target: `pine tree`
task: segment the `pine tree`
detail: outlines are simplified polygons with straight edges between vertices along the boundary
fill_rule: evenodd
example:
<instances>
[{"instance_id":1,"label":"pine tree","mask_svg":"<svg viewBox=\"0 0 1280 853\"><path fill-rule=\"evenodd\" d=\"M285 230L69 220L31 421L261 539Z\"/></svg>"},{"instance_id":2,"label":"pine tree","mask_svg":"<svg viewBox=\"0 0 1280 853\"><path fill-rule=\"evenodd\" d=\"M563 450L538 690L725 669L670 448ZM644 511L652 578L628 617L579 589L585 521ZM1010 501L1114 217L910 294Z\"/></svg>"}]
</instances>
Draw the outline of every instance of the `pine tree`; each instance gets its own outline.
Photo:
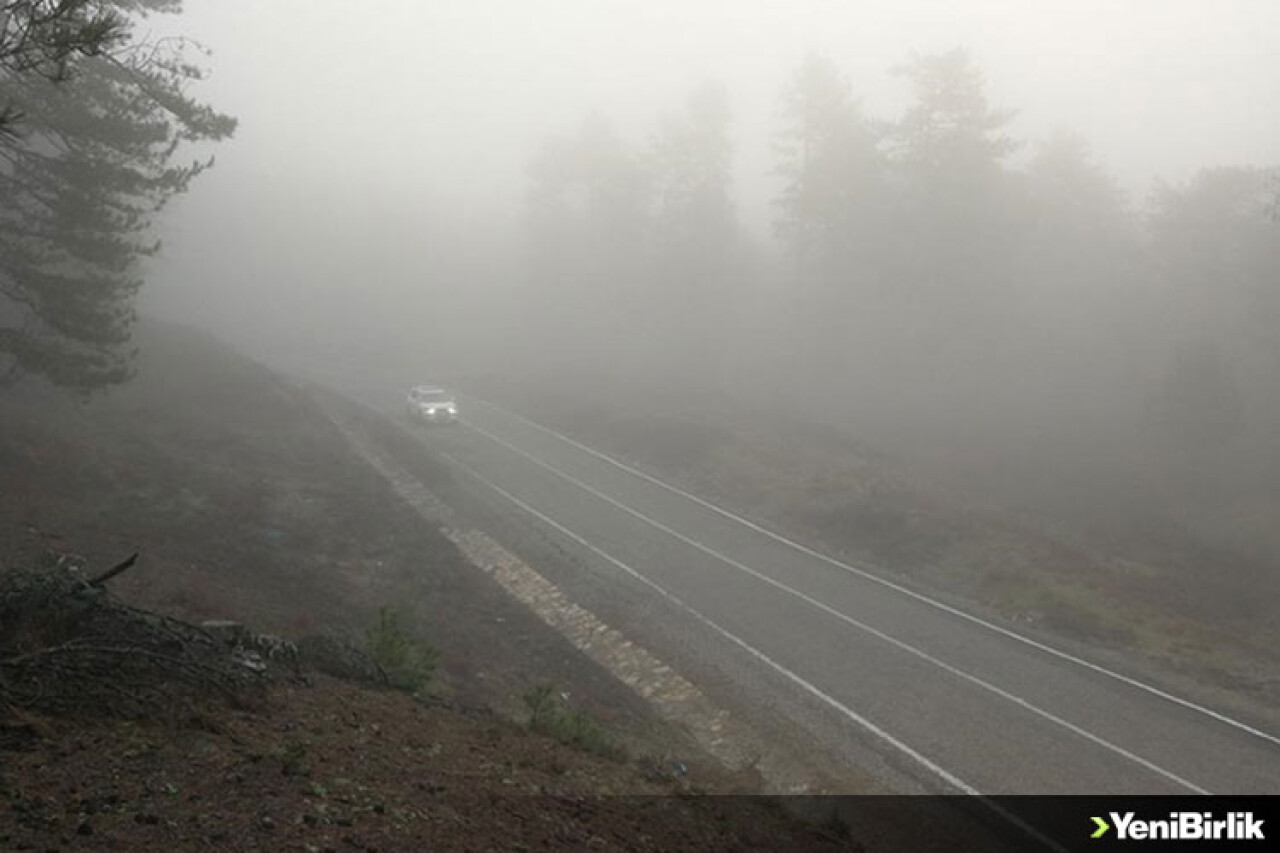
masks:
<instances>
[{"instance_id":1,"label":"pine tree","mask_svg":"<svg viewBox=\"0 0 1280 853\"><path fill-rule=\"evenodd\" d=\"M185 38L146 42L137 36L137 22L148 14L181 12L181 0L15 0L0 7L0 118L0 366L10 379L25 374L41 375L58 386L87 390L124 381L131 375L132 352L128 350L136 295L143 282L142 261L160 249L152 228L156 215L213 161L180 159L187 145L228 138L236 122L187 96L185 87L205 73L190 57L201 48Z\"/></svg>"}]
</instances>

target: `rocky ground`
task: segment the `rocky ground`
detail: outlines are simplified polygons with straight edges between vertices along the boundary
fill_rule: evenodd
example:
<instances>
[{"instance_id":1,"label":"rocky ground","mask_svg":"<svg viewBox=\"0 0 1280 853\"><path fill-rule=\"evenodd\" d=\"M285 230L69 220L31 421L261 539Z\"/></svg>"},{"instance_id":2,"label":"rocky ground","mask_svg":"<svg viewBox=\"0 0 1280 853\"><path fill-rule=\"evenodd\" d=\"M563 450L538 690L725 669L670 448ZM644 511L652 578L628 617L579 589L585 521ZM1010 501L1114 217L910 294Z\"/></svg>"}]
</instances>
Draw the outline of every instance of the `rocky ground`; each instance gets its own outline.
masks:
<instances>
[{"instance_id":1,"label":"rocky ground","mask_svg":"<svg viewBox=\"0 0 1280 853\"><path fill-rule=\"evenodd\" d=\"M0 847L7 850L380 850L847 850L838 836L802 823L763 801L672 796L687 787L662 767L598 757L529 732L487 711L421 703L400 692L371 689L319 676L307 682L276 685L263 707L245 711L210 704L181 718L108 721L83 717L40 721L40 738L19 751L7 751L0 784Z\"/></svg>"}]
</instances>

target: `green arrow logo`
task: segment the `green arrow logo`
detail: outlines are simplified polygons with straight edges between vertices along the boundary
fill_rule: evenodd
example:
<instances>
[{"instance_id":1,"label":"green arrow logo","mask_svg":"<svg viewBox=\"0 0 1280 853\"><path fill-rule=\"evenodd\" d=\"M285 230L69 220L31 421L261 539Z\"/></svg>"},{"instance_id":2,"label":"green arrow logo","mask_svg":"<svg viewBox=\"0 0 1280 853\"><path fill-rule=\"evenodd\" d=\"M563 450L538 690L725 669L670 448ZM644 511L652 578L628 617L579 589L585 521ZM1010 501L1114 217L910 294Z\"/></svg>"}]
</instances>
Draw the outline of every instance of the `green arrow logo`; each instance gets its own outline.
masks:
<instances>
[{"instance_id":1,"label":"green arrow logo","mask_svg":"<svg viewBox=\"0 0 1280 853\"><path fill-rule=\"evenodd\" d=\"M1095 816L1091 818L1098 828L1089 836L1093 839L1101 838L1110 828L1109 824L1102 818Z\"/></svg>"}]
</instances>

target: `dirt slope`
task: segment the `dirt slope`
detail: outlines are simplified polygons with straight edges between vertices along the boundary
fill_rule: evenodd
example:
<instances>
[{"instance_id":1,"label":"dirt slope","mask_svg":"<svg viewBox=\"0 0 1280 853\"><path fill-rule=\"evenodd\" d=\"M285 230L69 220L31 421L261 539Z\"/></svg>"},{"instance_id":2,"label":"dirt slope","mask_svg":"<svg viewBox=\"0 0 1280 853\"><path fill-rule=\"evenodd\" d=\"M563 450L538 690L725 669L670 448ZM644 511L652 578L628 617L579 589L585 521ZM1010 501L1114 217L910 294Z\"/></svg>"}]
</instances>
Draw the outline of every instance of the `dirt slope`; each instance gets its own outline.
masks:
<instances>
[{"instance_id":1,"label":"dirt slope","mask_svg":"<svg viewBox=\"0 0 1280 853\"><path fill-rule=\"evenodd\" d=\"M597 758L537 736L485 712L426 706L401 693L369 690L322 678L309 685L281 685L265 710L250 712L211 707L186 720L121 723L58 720L46 723L48 739L27 751L7 754L0 785L0 848L11 850L443 850L844 850L838 839L794 820L766 802L740 799L616 796L671 794L677 790L655 772L647 780L638 766Z\"/></svg>"},{"instance_id":2,"label":"dirt slope","mask_svg":"<svg viewBox=\"0 0 1280 853\"><path fill-rule=\"evenodd\" d=\"M103 397L74 402L40 387L7 388L0 424L0 558L4 568L84 564L92 571L138 549L139 565L110 582L113 596L186 620L230 619L286 636L328 632L358 642L382 606L395 605L416 637L438 649L440 664L429 702L325 679L279 681L260 708L236 709L214 701L195 712L124 721L89 714L43 718L14 707L2 708L7 728L24 731L21 751L0 751L0 849L235 849L827 849L836 841L758 801L598 799L598 795L751 790L755 779L728 776L627 690L513 602L491 580L468 565L442 534L425 526L348 447L310 397L290 382L188 330L146 323L138 339L144 353L137 382ZM564 747L519 726L523 694L542 683L553 685L615 737L632 757L620 762Z\"/></svg>"}]
</instances>

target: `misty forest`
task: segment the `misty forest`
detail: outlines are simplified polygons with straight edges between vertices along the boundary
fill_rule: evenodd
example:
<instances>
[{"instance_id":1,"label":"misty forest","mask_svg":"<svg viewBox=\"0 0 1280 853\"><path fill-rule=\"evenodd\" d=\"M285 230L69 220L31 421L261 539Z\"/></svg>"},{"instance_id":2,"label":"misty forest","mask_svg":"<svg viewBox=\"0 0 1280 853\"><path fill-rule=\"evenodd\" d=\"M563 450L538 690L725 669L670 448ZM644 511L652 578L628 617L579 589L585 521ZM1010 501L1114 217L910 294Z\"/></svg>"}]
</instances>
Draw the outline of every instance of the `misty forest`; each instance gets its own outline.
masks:
<instances>
[{"instance_id":1,"label":"misty forest","mask_svg":"<svg viewBox=\"0 0 1280 853\"><path fill-rule=\"evenodd\" d=\"M1270 514L1280 476L1280 336L1280 228L1276 204L1280 175L1274 168L1207 165L1184 184L1158 184L1148 199L1129 199L1084 139L1066 128L1043 140L1019 140L1008 130L1013 111L989 102L977 61L958 49L911 58L895 70L912 99L902 116L869 116L835 60L810 55L779 85L773 168L779 184L768 214L778 242L766 246L743 232L734 198L732 93L712 83L699 87L646 137L625 140L600 113L546 141L531 159L526 199L528 265L518 293L524 359L557 372L604 371L615 381L697 395L720 393L842 425L877 446L988 478L1006 500L1123 515L1128 507L1159 505L1212 528L1217 513ZM1215 537L1271 536L1273 524L1250 529L1217 529ZM1250 542L1276 555L1280 540Z\"/></svg>"},{"instance_id":2,"label":"misty forest","mask_svg":"<svg viewBox=\"0 0 1280 853\"><path fill-rule=\"evenodd\" d=\"M66 567L71 547L141 553L85 583L77 556L70 587L99 597L108 578L123 600L207 625L253 622L286 637L339 625L383 684L494 707L528 706L523 726L607 762L628 754L589 713L640 733L652 715L686 726L677 747L745 772L671 708L640 706L677 693L733 708L752 777L749 790L848 790L854 765L889 791L1182 793L1265 787L1274 777L1276 607L1280 607L1280 143L1276 135L1275 13L1260 3L934 4L729 3L388 3L357 21L343 3L148 0L0 0L0 407L0 558ZM0 571L0 708L138 693L93 679L62 695L39 658L89 641L45 638ZM567 664L566 642L604 668L614 660L548 616L531 589L574 608L602 645L615 641L668 683L602 682ZM1001 738L1036 743L1054 724L1105 752L1055 775L1017 757L998 767ZM998 710L975 716L973 746L934 740L941 708L972 687ZM263 753L292 778L321 765L320 752L273 745ZM185 657L177 678L218 670L218 690L239 695L248 675ZM821 785L799 771L802 741L831 763ZM1208 731L1194 756L1179 753L1186 710ZM682 785L689 765L664 753L655 776ZM944 660L935 698L932 680L899 674ZM139 685L155 675L136 661L115 661ZM162 623L190 649L199 631ZM324 800L332 783L313 781L305 796ZM713 775L688 784L741 791Z\"/></svg>"},{"instance_id":3,"label":"misty forest","mask_svg":"<svg viewBox=\"0 0 1280 853\"><path fill-rule=\"evenodd\" d=\"M872 112L836 53L801 54L768 94L768 119L752 139L735 119L740 93L712 78L670 89L672 102L623 131L605 104L585 108L515 154L503 199L432 208L431 163L413 165L420 184L359 186L359 171L324 176L328 189L252 190L234 202L263 200L262 218L193 219L202 239L177 231L177 248L163 252L161 209L203 177L237 122L191 96L213 63L182 33L147 41L130 16L180 10L177 0L72 5L79 30L20 29L16 21L57 4L7 3L3 58L8 96L0 140L5 166L2 345L10 378L31 374L71 388L109 387L131 376L130 332L144 279L160 314L202 324L272 363L338 381L434 376L505 375L531 384L583 382L687 409L715 399L835 428L920 474L997 504L1107 530L1149 531L1229 556L1247 573L1270 572L1280 554L1275 496L1280 477L1280 264L1280 172L1274 164L1203 164L1182 181L1155 180L1145 193L1124 189L1086 138L1068 126L1028 139L1014 129L1022 104L993 103L980 60L963 47L905 54L886 71L903 104L896 113ZM218 236L246 245L249 261L227 258ZM744 165L742 150L769 152ZM334 235L322 252L312 235Z\"/></svg>"}]
</instances>

